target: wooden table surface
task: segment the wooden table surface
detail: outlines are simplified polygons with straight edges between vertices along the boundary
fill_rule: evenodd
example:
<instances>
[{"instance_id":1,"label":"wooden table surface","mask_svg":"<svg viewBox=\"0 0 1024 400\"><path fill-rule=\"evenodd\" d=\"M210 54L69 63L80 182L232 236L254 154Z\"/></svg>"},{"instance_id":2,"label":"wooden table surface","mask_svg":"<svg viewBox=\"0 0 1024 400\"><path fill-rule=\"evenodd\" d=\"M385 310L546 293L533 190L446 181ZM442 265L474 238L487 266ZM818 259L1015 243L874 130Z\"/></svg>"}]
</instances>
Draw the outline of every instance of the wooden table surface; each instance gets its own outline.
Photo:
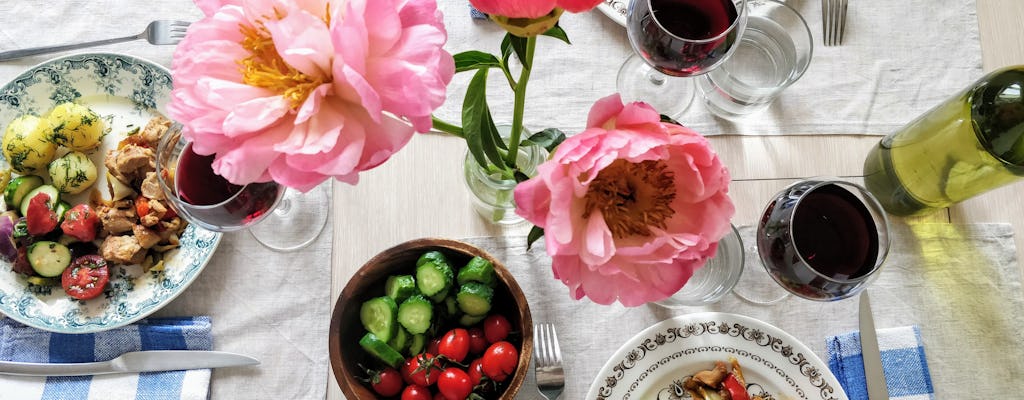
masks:
<instances>
[{"instance_id":1,"label":"wooden table surface","mask_svg":"<svg viewBox=\"0 0 1024 400\"><path fill-rule=\"evenodd\" d=\"M485 222L472 210L461 174L461 164L466 145L461 139L436 135L417 135L408 146L381 167L363 174L358 186L334 183L333 218L335 222L332 261L332 299L337 298L348 279L367 260L380 251L407 240L424 237L455 238L527 233L529 226L497 227ZM859 175L867 151L878 142L880 136L804 135L789 136L713 136L710 140L736 179L795 177L817 175ZM988 71L1003 66L1024 63L1024 0L977 0L979 25L984 69ZM924 218L955 223L1010 222L1014 228L1019 260L1024 253L1024 212L1020 197L1024 184L1017 183L985 194ZM730 190L737 208L734 224L739 225L753 224L767 199L786 183L778 180L735 181ZM331 372L324 371L330 375L327 399L344 399Z\"/></svg>"}]
</instances>

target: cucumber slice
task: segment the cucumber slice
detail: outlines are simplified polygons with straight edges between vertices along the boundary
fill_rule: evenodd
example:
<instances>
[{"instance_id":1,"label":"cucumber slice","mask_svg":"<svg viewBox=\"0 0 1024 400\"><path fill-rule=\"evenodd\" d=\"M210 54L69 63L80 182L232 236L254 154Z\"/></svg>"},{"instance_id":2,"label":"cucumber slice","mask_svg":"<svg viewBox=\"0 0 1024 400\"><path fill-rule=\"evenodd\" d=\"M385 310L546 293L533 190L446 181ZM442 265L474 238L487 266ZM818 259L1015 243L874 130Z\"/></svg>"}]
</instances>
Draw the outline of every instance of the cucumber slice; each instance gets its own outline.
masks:
<instances>
[{"instance_id":1,"label":"cucumber slice","mask_svg":"<svg viewBox=\"0 0 1024 400\"><path fill-rule=\"evenodd\" d=\"M450 264L444 254L438 251L429 251L420 256L416 262L416 266L418 267L428 262L432 262L446 264Z\"/></svg>"},{"instance_id":2,"label":"cucumber slice","mask_svg":"<svg viewBox=\"0 0 1024 400\"><path fill-rule=\"evenodd\" d=\"M458 306L457 300L455 296L449 296L445 298L444 302L446 314L451 317L451 316L455 316L460 314L461 312Z\"/></svg>"},{"instance_id":3,"label":"cucumber slice","mask_svg":"<svg viewBox=\"0 0 1024 400\"><path fill-rule=\"evenodd\" d=\"M425 350L426 342L427 342L426 335L422 334L411 335L409 342L409 346L406 353L410 356L414 356L421 353Z\"/></svg>"},{"instance_id":4,"label":"cucumber slice","mask_svg":"<svg viewBox=\"0 0 1024 400\"><path fill-rule=\"evenodd\" d=\"M397 319L399 323L403 327L411 334L421 334L425 332L430 328L433 315L433 305L429 300L421 295L414 295L407 299L399 306Z\"/></svg>"},{"instance_id":5,"label":"cucumber slice","mask_svg":"<svg viewBox=\"0 0 1024 400\"><path fill-rule=\"evenodd\" d=\"M470 327L479 323L486 319L487 315L483 315L477 316L467 314L463 314L459 319L459 324L465 327Z\"/></svg>"},{"instance_id":6,"label":"cucumber slice","mask_svg":"<svg viewBox=\"0 0 1024 400\"><path fill-rule=\"evenodd\" d=\"M385 364L394 368L397 368L405 361L401 354L392 348L384 341L377 337L372 332L367 332L361 339L359 343L362 348L379 360Z\"/></svg>"},{"instance_id":7,"label":"cucumber slice","mask_svg":"<svg viewBox=\"0 0 1024 400\"><path fill-rule=\"evenodd\" d=\"M425 296L430 297L445 291L451 287L454 282L454 273L449 264L436 261L429 261L417 266L415 278L419 291Z\"/></svg>"},{"instance_id":8,"label":"cucumber slice","mask_svg":"<svg viewBox=\"0 0 1024 400\"><path fill-rule=\"evenodd\" d=\"M30 201L34 197L40 193L46 193L49 197L47 203L50 209L55 209L60 200L59 191L53 186L44 184L32 190L22 198L20 205L20 211L22 216L26 216Z\"/></svg>"},{"instance_id":9,"label":"cucumber slice","mask_svg":"<svg viewBox=\"0 0 1024 400\"><path fill-rule=\"evenodd\" d=\"M24 175L12 179L8 184L4 193L4 200L9 208L20 207L22 201L27 194L33 190L44 184L43 178L35 175Z\"/></svg>"},{"instance_id":10,"label":"cucumber slice","mask_svg":"<svg viewBox=\"0 0 1024 400\"><path fill-rule=\"evenodd\" d=\"M58 224L63 223L66 212L72 208L71 204L63 200L57 202L55 208L55 212L58 218Z\"/></svg>"},{"instance_id":11,"label":"cucumber slice","mask_svg":"<svg viewBox=\"0 0 1024 400\"><path fill-rule=\"evenodd\" d=\"M53 277L48 278L37 276L30 276L25 279L30 284L38 286L60 286L61 282L59 278Z\"/></svg>"},{"instance_id":12,"label":"cucumber slice","mask_svg":"<svg viewBox=\"0 0 1024 400\"><path fill-rule=\"evenodd\" d=\"M489 261L481 257L477 256L468 262L466 266L459 270L457 277L457 281L459 285L463 285L469 282L479 282L493 288L497 279L493 264Z\"/></svg>"},{"instance_id":13,"label":"cucumber slice","mask_svg":"<svg viewBox=\"0 0 1024 400\"><path fill-rule=\"evenodd\" d=\"M40 241L32 244L27 251L27 258L30 265L37 274L43 277L55 277L60 276L72 261L70 250L65 246L59 243L51 241Z\"/></svg>"},{"instance_id":14,"label":"cucumber slice","mask_svg":"<svg viewBox=\"0 0 1024 400\"><path fill-rule=\"evenodd\" d=\"M385 284L385 293L395 301L395 302L400 303L409 297L420 293L416 285L415 278L411 275L394 275L388 277Z\"/></svg>"},{"instance_id":15,"label":"cucumber slice","mask_svg":"<svg viewBox=\"0 0 1024 400\"><path fill-rule=\"evenodd\" d=\"M360 319L365 329L374 334L376 338L386 342L392 339L396 332L397 326L395 323L398 311L398 305L392 298L385 296L381 296L367 301L362 304L360 310Z\"/></svg>"},{"instance_id":16,"label":"cucumber slice","mask_svg":"<svg viewBox=\"0 0 1024 400\"><path fill-rule=\"evenodd\" d=\"M399 326L396 330L396 334L392 338L391 340L387 342L390 347L396 351L400 353L404 352L408 348L410 341L412 335L408 333L405 329Z\"/></svg>"},{"instance_id":17,"label":"cucumber slice","mask_svg":"<svg viewBox=\"0 0 1024 400\"><path fill-rule=\"evenodd\" d=\"M493 289L479 282L469 282L461 286L456 298L460 309L465 313L474 316L480 316L485 315L490 311L493 298Z\"/></svg>"}]
</instances>

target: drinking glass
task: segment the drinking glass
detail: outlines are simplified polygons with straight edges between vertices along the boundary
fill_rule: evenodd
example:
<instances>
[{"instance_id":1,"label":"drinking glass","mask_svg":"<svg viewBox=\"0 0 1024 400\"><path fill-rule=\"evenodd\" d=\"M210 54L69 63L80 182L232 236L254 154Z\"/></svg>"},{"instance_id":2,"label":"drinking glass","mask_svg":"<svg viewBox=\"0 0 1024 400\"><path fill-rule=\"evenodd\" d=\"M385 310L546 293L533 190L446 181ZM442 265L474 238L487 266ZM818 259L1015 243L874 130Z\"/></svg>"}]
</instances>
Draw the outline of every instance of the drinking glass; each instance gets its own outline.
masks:
<instances>
[{"instance_id":1,"label":"drinking glass","mask_svg":"<svg viewBox=\"0 0 1024 400\"><path fill-rule=\"evenodd\" d=\"M734 50L745 27L747 16L746 5L748 0L631 0L627 12L627 35L635 53L620 67L617 78L617 88L625 101L645 101L662 114L675 118L680 116L692 101L695 90L693 82L688 77L704 74L723 63Z\"/></svg>"},{"instance_id":2,"label":"drinking glass","mask_svg":"<svg viewBox=\"0 0 1024 400\"><path fill-rule=\"evenodd\" d=\"M192 152L192 144L182 136L181 125L174 123L162 136L157 149L156 159L158 171L158 179L172 209L190 223L205 229L220 232L230 232L248 228L256 240L268 248L279 251L297 250L311 243L321 232L327 221L327 185L322 185L307 193L301 194L274 182L257 182L242 186L232 184L212 171L213 156L202 156Z\"/></svg>"},{"instance_id":3,"label":"drinking glass","mask_svg":"<svg viewBox=\"0 0 1024 400\"><path fill-rule=\"evenodd\" d=\"M839 300L857 294L876 278L890 247L888 220L879 202L864 188L856 184L832 178L809 178L790 185L778 193L767 205L758 224L755 236L757 252L768 274L788 292L810 300L827 301ZM748 299L738 285L734 290L740 297ZM757 299L764 304L772 301Z\"/></svg>"},{"instance_id":4,"label":"drinking glass","mask_svg":"<svg viewBox=\"0 0 1024 400\"><path fill-rule=\"evenodd\" d=\"M744 260L744 251L742 241L735 226L731 226L730 232L719 241L715 255L707 261L705 265L695 271L693 275L681 289L668 298L653 303L668 308L676 308L686 306L700 306L717 302L731 291L738 281L743 272Z\"/></svg>"}]
</instances>

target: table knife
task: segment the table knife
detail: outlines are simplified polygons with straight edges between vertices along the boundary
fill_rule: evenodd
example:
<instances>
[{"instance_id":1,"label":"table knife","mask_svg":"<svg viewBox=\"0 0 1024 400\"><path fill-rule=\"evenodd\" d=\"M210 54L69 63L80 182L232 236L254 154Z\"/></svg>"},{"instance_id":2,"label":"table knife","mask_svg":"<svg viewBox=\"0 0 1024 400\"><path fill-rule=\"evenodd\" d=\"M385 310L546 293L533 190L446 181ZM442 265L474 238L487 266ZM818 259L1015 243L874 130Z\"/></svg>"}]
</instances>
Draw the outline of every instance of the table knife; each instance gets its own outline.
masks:
<instances>
[{"instance_id":1,"label":"table knife","mask_svg":"<svg viewBox=\"0 0 1024 400\"><path fill-rule=\"evenodd\" d=\"M868 294L866 290L860 295L859 318L859 328L863 362L869 400L889 400L889 395L887 389L875 327Z\"/></svg>"},{"instance_id":2,"label":"table knife","mask_svg":"<svg viewBox=\"0 0 1024 400\"><path fill-rule=\"evenodd\" d=\"M260 361L251 357L233 353L217 351L162 350L140 351L125 353L118 357L108 361L77 363L43 363L0 361L0 374L28 376L71 376L182 370L216 368L238 366L258 365Z\"/></svg>"}]
</instances>

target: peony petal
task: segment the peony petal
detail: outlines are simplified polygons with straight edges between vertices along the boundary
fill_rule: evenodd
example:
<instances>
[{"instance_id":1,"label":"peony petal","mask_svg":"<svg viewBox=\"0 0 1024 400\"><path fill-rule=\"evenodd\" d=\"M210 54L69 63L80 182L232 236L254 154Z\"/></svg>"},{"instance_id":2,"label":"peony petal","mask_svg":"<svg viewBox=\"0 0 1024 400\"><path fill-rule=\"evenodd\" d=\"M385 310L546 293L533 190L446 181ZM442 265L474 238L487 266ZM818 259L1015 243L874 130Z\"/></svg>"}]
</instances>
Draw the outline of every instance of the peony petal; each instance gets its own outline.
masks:
<instances>
[{"instance_id":1,"label":"peony petal","mask_svg":"<svg viewBox=\"0 0 1024 400\"><path fill-rule=\"evenodd\" d=\"M557 6L571 12L579 13L591 10L604 1L605 0L558 0Z\"/></svg>"},{"instance_id":2,"label":"peony petal","mask_svg":"<svg viewBox=\"0 0 1024 400\"><path fill-rule=\"evenodd\" d=\"M548 14L556 7L557 0L520 0L516 1L502 0L469 0L473 7L482 12L487 14L498 15L514 18L537 18Z\"/></svg>"},{"instance_id":3,"label":"peony petal","mask_svg":"<svg viewBox=\"0 0 1024 400\"><path fill-rule=\"evenodd\" d=\"M282 118L290 112L290 102L281 96L263 97L250 100L237 104L224 120L223 133L230 138L259 131L270 127L280 122Z\"/></svg>"},{"instance_id":4,"label":"peony petal","mask_svg":"<svg viewBox=\"0 0 1024 400\"><path fill-rule=\"evenodd\" d=\"M322 16L312 14L300 9L290 11L283 19L265 21L264 25L270 33L278 53L287 64L308 76L325 80L329 80L334 51L330 38L330 32Z\"/></svg>"}]
</instances>

